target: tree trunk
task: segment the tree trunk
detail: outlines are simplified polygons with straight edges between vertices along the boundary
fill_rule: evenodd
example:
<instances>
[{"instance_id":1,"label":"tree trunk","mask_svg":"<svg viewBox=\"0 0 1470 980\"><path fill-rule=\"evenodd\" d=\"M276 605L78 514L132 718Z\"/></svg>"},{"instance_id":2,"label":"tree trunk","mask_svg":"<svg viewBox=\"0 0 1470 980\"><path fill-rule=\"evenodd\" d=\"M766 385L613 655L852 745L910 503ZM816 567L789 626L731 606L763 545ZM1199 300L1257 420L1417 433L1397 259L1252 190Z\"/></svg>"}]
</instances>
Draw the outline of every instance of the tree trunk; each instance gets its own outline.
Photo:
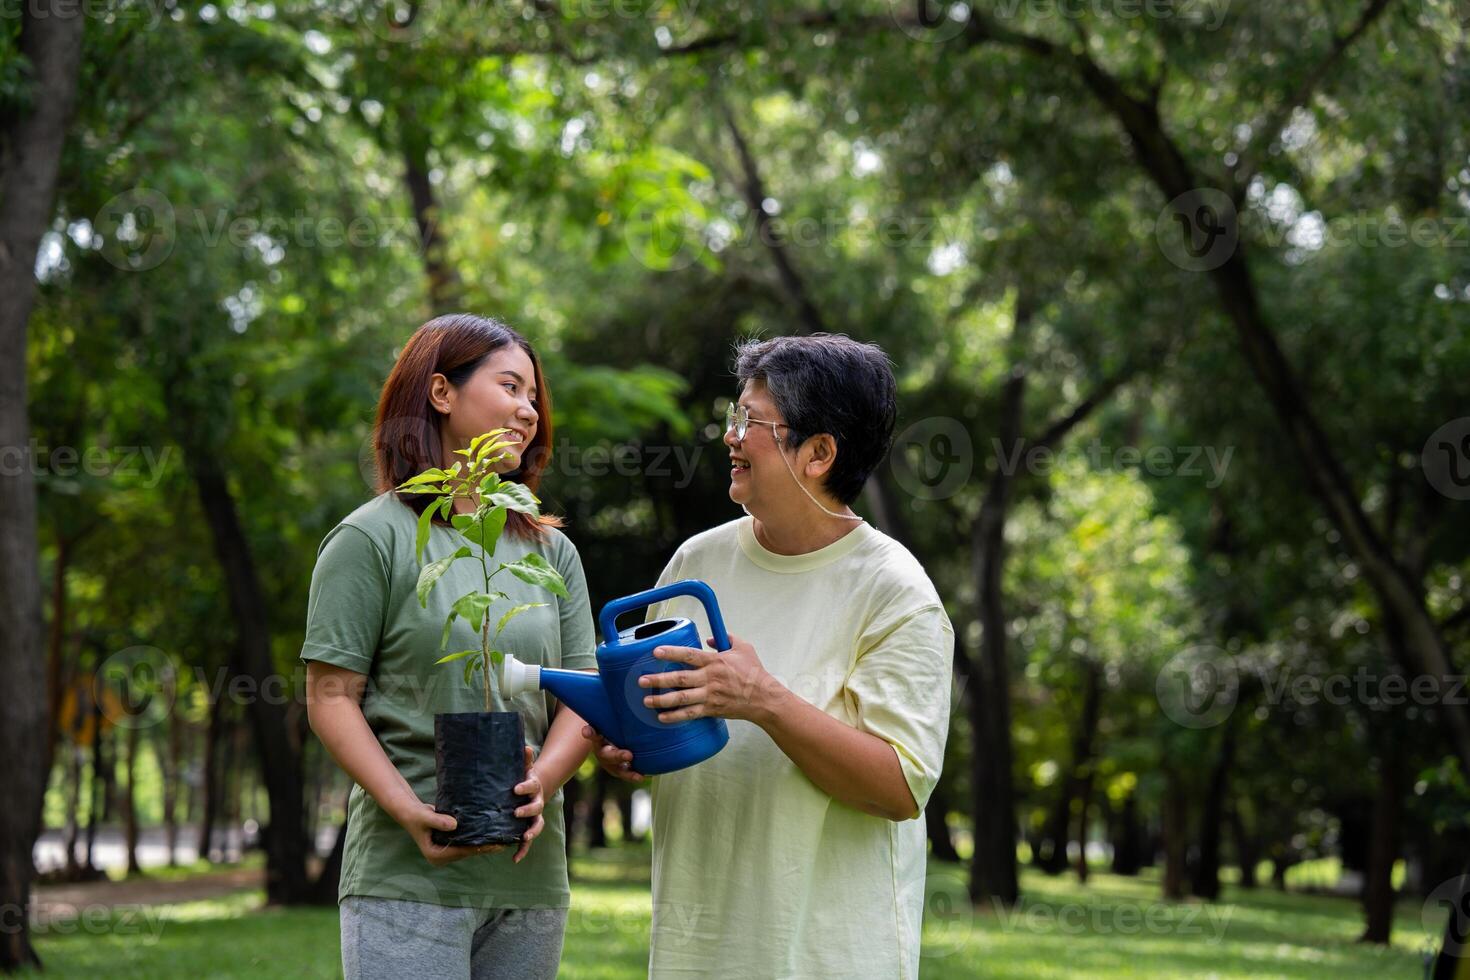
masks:
<instances>
[{"instance_id":1,"label":"tree trunk","mask_svg":"<svg viewBox=\"0 0 1470 980\"><path fill-rule=\"evenodd\" d=\"M183 719L176 713L171 713L168 719L167 750L157 753L163 762L163 811L168 867L174 867L177 863L178 826L177 811L182 780L181 772Z\"/></svg>"},{"instance_id":2,"label":"tree trunk","mask_svg":"<svg viewBox=\"0 0 1470 980\"><path fill-rule=\"evenodd\" d=\"M212 536L218 561L224 571L237 640L233 650L233 673L252 678L256 694L248 700L247 713L253 731L256 753L270 804L270 815L262 830L267 858L267 898L272 903L291 904L310 900L310 885L306 871L307 848L303 822L303 787L300 746L293 742L285 708L278 698L263 695L285 680L275 673L265 599L251 551L233 497L215 454L206 448L190 447L185 454Z\"/></svg>"},{"instance_id":3,"label":"tree trunk","mask_svg":"<svg viewBox=\"0 0 1470 980\"><path fill-rule=\"evenodd\" d=\"M66 749L67 820L65 830L65 873L69 878L75 875L79 868L76 851L80 832L81 780L80 747L73 741L67 741Z\"/></svg>"},{"instance_id":4,"label":"tree trunk","mask_svg":"<svg viewBox=\"0 0 1470 980\"><path fill-rule=\"evenodd\" d=\"M1228 798L1229 777L1236 747L1236 714L1224 726L1220 751L1212 771L1202 811L1199 831L1200 855L1193 874L1192 890L1195 895L1210 901L1216 900L1220 893L1220 854L1225 811Z\"/></svg>"},{"instance_id":5,"label":"tree trunk","mask_svg":"<svg viewBox=\"0 0 1470 980\"><path fill-rule=\"evenodd\" d=\"M1079 802L1076 830L1076 839L1079 845L1076 872L1081 883L1086 883L1088 875L1086 848L1088 827L1087 822L1094 782L1094 763L1096 736L1100 719L1102 687L1102 667L1089 659L1086 669L1086 684L1081 725L1074 748L1073 764L1070 776L1076 788L1076 798ZM1065 856L1066 840L1061 845Z\"/></svg>"},{"instance_id":6,"label":"tree trunk","mask_svg":"<svg viewBox=\"0 0 1470 980\"><path fill-rule=\"evenodd\" d=\"M941 777L924 809L926 835L931 846L934 859L949 863L957 863L961 860L955 848L946 818L950 807L950 796L948 782Z\"/></svg>"},{"instance_id":7,"label":"tree trunk","mask_svg":"<svg viewBox=\"0 0 1470 980\"><path fill-rule=\"evenodd\" d=\"M219 825L225 793L225 775L229 770L229 761L221 757L228 747L227 739L232 730L225 715L225 699L217 698L209 707L209 726L204 732L204 770L200 777L204 798L203 812L198 829L198 856L207 861L215 861L215 830Z\"/></svg>"},{"instance_id":8,"label":"tree trunk","mask_svg":"<svg viewBox=\"0 0 1470 980\"><path fill-rule=\"evenodd\" d=\"M1144 833L1139 819L1136 795L1130 793L1124 802L1118 815L1111 871L1115 874L1125 876L1136 876L1143 865L1142 854L1144 847Z\"/></svg>"},{"instance_id":9,"label":"tree trunk","mask_svg":"<svg viewBox=\"0 0 1470 980\"><path fill-rule=\"evenodd\" d=\"M1014 475L998 464L992 473L972 532L971 557L977 588L981 632L978 657L969 666L967 700L971 734L974 847L971 860L970 897L977 904L1012 906L1020 898L1016 854L1016 827L1006 619L1002 578L1006 556L1004 534ZM1026 380L1025 369L1018 357L1003 388L999 446L1005 459L1020 445ZM1011 349L1019 352L1032 315L1030 305L1018 297ZM957 655L969 653L957 644Z\"/></svg>"},{"instance_id":10,"label":"tree trunk","mask_svg":"<svg viewBox=\"0 0 1470 980\"><path fill-rule=\"evenodd\" d=\"M605 823L605 805L607 782L611 777L599 769L594 775L592 792L588 801L588 840L589 848L606 848L608 844Z\"/></svg>"},{"instance_id":11,"label":"tree trunk","mask_svg":"<svg viewBox=\"0 0 1470 980\"><path fill-rule=\"evenodd\" d=\"M1391 731L1393 724L1390 720L1378 741L1382 748L1379 759L1378 788L1373 807L1371 839L1363 893L1365 929L1360 941L1386 945L1391 942L1394 896L1392 873L1397 854L1402 790L1401 765L1396 737Z\"/></svg>"},{"instance_id":12,"label":"tree trunk","mask_svg":"<svg viewBox=\"0 0 1470 980\"><path fill-rule=\"evenodd\" d=\"M220 763L220 755L223 750L225 700L220 696L212 702L204 740L201 789L203 795L201 820L198 835L198 853L200 858L206 861L213 861L215 829L219 820L224 768Z\"/></svg>"},{"instance_id":13,"label":"tree trunk","mask_svg":"<svg viewBox=\"0 0 1470 980\"><path fill-rule=\"evenodd\" d=\"M419 245L427 278L429 299L432 315L455 312L459 304L460 283L457 274L445 254L445 242L439 226L442 212L435 200L428 159L429 144L427 134L410 122L404 122L402 154L405 169L404 180L410 196L415 219L419 232Z\"/></svg>"},{"instance_id":14,"label":"tree trunk","mask_svg":"<svg viewBox=\"0 0 1470 980\"><path fill-rule=\"evenodd\" d=\"M616 783L615 790L622 828L624 843L639 843L643 838L633 830L633 791L631 787Z\"/></svg>"},{"instance_id":15,"label":"tree trunk","mask_svg":"<svg viewBox=\"0 0 1470 980\"><path fill-rule=\"evenodd\" d=\"M1230 811L1230 821L1237 859L1240 870L1240 888L1253 889L1258 886L1257 875L1257 867L1260 857L1258 843L1246 822L1245 816L1241 812L1240 802L1238 799Z\"/></svg>"},{"instance_id":16,"label":"tree trunk","mask_svg":"<svg viewBox=\"0 0 1470 980\"><path fill-rule=\"evenodd\" d=\"M92 765L88 819L85 846L85 867L94 868L94 848L97 830L104 819L107 805L106 785L104 775L110 764L106 756L107 737L103 725L105 718L99 699L94 698L94 722L91 757Z\"/></svg>"},{"instance_id":17,"label":"tree trunk","mask_svg":"<svg viewBox=\"0 0 1470 980\"><path fill-rule=\"evenodd\" d=\"M571 873L571 864L570 859L573 851L574 841L578 828L579 819L585 820L585 812L582 804L583 780L575 774L563 786L563 805L565 825L565 848L568 861L567 865L569 877Z\"/></svg>"},{"instance_id":18,"label":"tree trunk","mask_svg":"<svg viewBox=\"0 0 1470 980\"><path fill-rule=\"evenodd\" d=\"M49 627L47 663L47 715L45 753L42 764L43 770L49 774L54 760L55 749L59 734L59 719L62 697L65 689L64 678L65 669L64 656L67 616L65 577L71 555L70 543L65 536L58 534L57 553L52 571L51 620Z\"/></svg>"},{"instance_id":19,"label":"tree trunk","mask_svg":"<svg viewBox=\"0 0 1470 980\"><path fill-rule=\"evenodd\" d=\"M1089 876L1089 869L1087 861L1086 846L1088 838L1088 821L1091 803L1093 780L1091 769L1084 778L1080 794L1075 834L1075 839L1080 847L1075 866L1075 871L1080 884L1086 884Z\"/></svg>"},{"instance_id":20,"label":"tree trunk","mask_svg":"<svg viewBox=\"0 0 1470 980\"><path fill-rule=\"evenodd\" d=\"M129 724L124 738L126 749L125 772L127 785L124 800L125 837L127 868L127 875L132 876L141 872L137 854L138 837L137 804L135 791L136 781L136 759L139 741L139 730L135 724Z\"/></svg>"},{"instance_id":21,"label":"tree trunk","mask_svg":"<svg viewBox=\"0 0 1470 980\"><path fill-rule=\"evenodd\" d=\"M348 832L347 817L344 813L344 819L337 832L333 847L316 879L313 883L313 900L315 904L330 905L337 903L341 869Z\"/></svg>"},{"instance_id":22,"label":"tree trunk","mask_svg":"<svg viewBox=\"0 0 1470 980\"><path fill-rule=\"evenodd\" d=\"M1185 866L1187 847L1187 796L1181 779L1174 771L1167 771L1165 797L1163 803L1163 830L1165 863L1162 886L1165 900L1182 900L1185 896L1186 873Z\"/></svg>"},{"instance_id":23,"label":"tree trunk","mask_svg":"<svg viewBox=\"0 0 1470 980\"><path fill-rule=\"evenodd\" d=\"M75 5L56 0L34 0L20 8L18 52L29 64L33 84L26 86L25 99L10 97L0 120L0 447L22 453L22 464L0 468L0 676L5 677L6 707L0 714L0 786L5 787L6 805L0 808L0 906L6 920L0 931L0 973L40 963L30 941L29 925L34 842L39 832L48 770L48 697L43 640L36 493L33 467L24 456L30 445L27 363L28 325L36 291L35 264L39 243L51 219L62 149L75 98L85 18Z\"/></svg>"}]
</instances>

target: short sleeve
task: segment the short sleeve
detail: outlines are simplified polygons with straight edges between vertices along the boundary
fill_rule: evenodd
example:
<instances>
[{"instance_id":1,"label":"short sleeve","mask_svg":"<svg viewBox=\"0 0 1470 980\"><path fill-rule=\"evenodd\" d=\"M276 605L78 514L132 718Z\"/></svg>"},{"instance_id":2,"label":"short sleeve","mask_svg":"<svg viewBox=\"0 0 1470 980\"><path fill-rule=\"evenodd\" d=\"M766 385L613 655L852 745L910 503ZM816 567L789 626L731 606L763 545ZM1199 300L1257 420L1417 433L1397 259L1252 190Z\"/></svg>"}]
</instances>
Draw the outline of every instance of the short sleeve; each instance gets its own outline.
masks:
<instances>
[{"instance_id":1,"label":"short sleeve","mask_svg":"<svg viewBox=\"0 0 1470 980\"><path fill-rule=\"evenodd\" d=\"M555 532L547 532L559 538L553 560L566 585L568 598L558 600L561 648L561 667L565 669L596 669L595 637L588 590L584 571L578 551L569 539Z\"/></svg>"},{"instance_id":2,"label":"short sleeve","mask_svg":"<svg viewBox=\"0 0 1470 980\"><path fill-rule=\"evenodd\" d=\"M305 639L300 657L301 661L320 661L364 674L370 673L381 640L388 601L389 567L379 548L365 532L351 525L343 524L333 529L323 541L311 579Z\"/></svg>"},{"instance_id":3,"label":"short sleeve","mask_svg":"<svg viewBox=\"0 0 1470 980\"><path fill-rule=\"evenodd\" d=\"M904 777L921 812L939 778L948 734L954 646L953 628L941 605L929 605L902 616L897 621L874 626L863 638L862 650L846 681L845 694L857 717L857 727L887 741L896 750Z\"/></svg>"}]
</instances>

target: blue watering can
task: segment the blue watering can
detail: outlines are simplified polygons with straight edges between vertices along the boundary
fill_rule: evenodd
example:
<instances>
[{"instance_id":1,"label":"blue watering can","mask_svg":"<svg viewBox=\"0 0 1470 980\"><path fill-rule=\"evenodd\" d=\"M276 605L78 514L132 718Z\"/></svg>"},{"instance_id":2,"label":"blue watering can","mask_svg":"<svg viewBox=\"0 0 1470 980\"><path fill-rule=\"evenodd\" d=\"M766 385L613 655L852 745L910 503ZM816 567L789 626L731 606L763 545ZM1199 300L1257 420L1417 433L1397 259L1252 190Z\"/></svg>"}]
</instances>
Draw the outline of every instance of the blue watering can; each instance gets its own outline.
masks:
<instances>
[{"instance_id":1,"label":"blue watering can","mask_svg":"<svg viewBox=\"0 0 1470 980\"><path fill-rule=\"evenodd\" d=\"M719 651L731 647L713 590L700 580L685 580L611 601L602 608L598 621L604 641L596 650L598 674L524 664L507 653L502 662L499 679L502 697L511 697L541 688L567 703L606 740L633 753L632 769L649 776L687 768L716 755L728 741L728 730L723 718L700 718L672 724L659 722L657 710L643 706L643 698L656 691L639 687L638 680L643 675L685 669L687 664L656 659L652 651L659 646L704 647L697 629L688 618L659 619L618 632L615 621L621 614L678 596L694 596L703 603Z\"/></svg>"}]
</instances>

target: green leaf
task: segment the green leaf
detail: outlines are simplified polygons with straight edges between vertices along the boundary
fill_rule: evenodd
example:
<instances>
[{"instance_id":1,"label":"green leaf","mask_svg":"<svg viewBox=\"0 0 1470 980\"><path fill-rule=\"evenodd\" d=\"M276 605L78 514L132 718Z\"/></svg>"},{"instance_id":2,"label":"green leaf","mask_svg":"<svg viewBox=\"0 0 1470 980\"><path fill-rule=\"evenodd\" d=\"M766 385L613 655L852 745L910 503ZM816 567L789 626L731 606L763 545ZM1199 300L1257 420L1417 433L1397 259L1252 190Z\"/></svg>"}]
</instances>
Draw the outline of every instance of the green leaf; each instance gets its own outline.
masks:
<instances>
[{"instance_id":1,"label":"green leaf","mask_svg":"<svg viewBox=\"0 0 1470 980\"><path fill-rule=\"evenodd\" d=\"M442 469L432 468L410 478L398 486L401 489L433 483L438 483L444 480L448 475Z\"/></svg>"},{"instance_id":2,"label":"green leaf","mask_svg":"<svg viewBox=\"0 0 1470 980\"><path fill-rule=\"evenodd\" d=\"M500 488L486 498L492 505L505 507L534 517L539 515L539 500L529 488L517 483L506 481L501 483Z\"/></svg>"},{"instance_id":3,"label":"green leaf","mask_svg":"<svg viewBox=\"0 0 1470 980\"><path fill-rule=\"evenodd\" d=\"M564 581L560 573L539 554L533 552L517 562L502 564L501 568L507 569L516 577L530 584L540 586L563 598L569 597Z\"/></svg>"},{"instance_id":4,"label":"green leaf","mask_svg":"<svg viewBox=\"0 0 1470 980\"><path fill-rule=\"evenodd\" d=\"M510 620L516 616L530 609L547 606L547 603L529 603L516 606L504 613L497 624L496 631L497 636L502 631Z\"/></svg>"},{"instance_id":5,"label":"green leaf","mask_svg":"<svg viewBox=\"0 0 1470 980\"><path fill-rule=\"evenodd\" d=\"M503 481L497 473L491 471L485 475L479 485L479 489L482 495L488 495L493 493L501 486Z\"/></svg>"},{"instance_id":6,"label":"green leaf","mask_svg":"<svg viewBox=\"0 0 1470 980\"><path fill-rule=\"evenodd\" d=\"M481 592L473 592L462 596L454 603L453 609L461 616L469 621L478 634L489 608L496 598L492 595Z\"/></svg>"},{"instance_id":7,"label":"green leaf","mask_svg":"<svg viewBox=\"0 0 1470 980\"><path fill-rule=\"evenodd\" d=\"M477 435L471 439L467 452L468 455L473 456L481 443L490 438L497 433L507 431L502 428Z\"/></svg>"},{"instance_id":8,"label":"green leaf","mask_svg":"<svg viewBox=\"0 0 1470 980\"><path fill-rule=\"evenodd\" d=\"M472 444L475 462L484 462L494 454L507 447L513 445L512 441L497 438L501 435L510 431L508 428L498 428L478 437Z\"/></svg>"},{"instance_id":9,"label":"green leaf","mask_svg":"<svg viewBox=\"0 0 1470 980\"><path fill-rule=\"evenodd\" d=\"M461 533L464 538L483 548L487 555L493 554L507 519L507 511L502 507L496 507L485 514L480 522L470 527L461 529Z\"/></svg>"},{"instance_id":10,"label":"green leaf","mask_svg":"<svg viewBox=\"0 0 1470 980\"><path fill-rule=\"evenodd\" d=\"M456 652L442 657L435 661L435 665L440 665L467 657L477 656L482 652L479 650L471 649Z\"/></svg>"},{"instance_id":11,"label":"green leaf","mask_svg":"<svg viewBox=\"0 0 1470 980\"><path fill-rule=\"evenodd\" d=\"M430 527L435 510L440 506L440 502L436 500L427 505L418 520L415 552L417 561L422 562L423 553L430 536Z\"/></svg>"},{"instance_id":12,"label":"green leaf","mask_svg":"<svg viewBox=\"0 0 1470 980\"><path fill-rule=\"evenodd\" d=\"M472 679L479 667L482 659L477 655L476 657L466 660L463 669L463 681L466 687L472 686Z\"/></svg>"},{"instance_id":13,"label":"green leaf","mask_svg":"<svg viewBox=\"0 0 1470 980\"><path fill-rule=\"evenodd\" d=\"M467 547L460 547L452 555L423 566L419 576L416 589L421 606L426 608L428 595L435 583L456 560L472 555L471 549Z\"/></svg>"}]
</instances>

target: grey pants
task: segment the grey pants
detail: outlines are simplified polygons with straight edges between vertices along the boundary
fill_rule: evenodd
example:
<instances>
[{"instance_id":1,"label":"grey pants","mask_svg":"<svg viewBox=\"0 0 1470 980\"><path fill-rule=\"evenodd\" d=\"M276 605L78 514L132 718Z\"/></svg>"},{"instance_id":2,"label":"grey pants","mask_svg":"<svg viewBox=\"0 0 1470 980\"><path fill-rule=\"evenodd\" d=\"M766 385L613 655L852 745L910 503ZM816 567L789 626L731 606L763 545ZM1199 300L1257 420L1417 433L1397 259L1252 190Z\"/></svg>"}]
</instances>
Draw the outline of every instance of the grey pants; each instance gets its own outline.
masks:
<instances>
[{"instance_id":1,"label":"grey pants","mask_svg":"<svg viewBox=\"0 0 1470 980\"><path fill-rule=\"evenodd\" d=\"M340 901L342 963L345 980L399 980L404 977L482 980L501 977L510 980L554 980L557 974L567 919L567 908L527 909L474 909L364 896L347 896Z\"/></svg>"}]
</instances>

